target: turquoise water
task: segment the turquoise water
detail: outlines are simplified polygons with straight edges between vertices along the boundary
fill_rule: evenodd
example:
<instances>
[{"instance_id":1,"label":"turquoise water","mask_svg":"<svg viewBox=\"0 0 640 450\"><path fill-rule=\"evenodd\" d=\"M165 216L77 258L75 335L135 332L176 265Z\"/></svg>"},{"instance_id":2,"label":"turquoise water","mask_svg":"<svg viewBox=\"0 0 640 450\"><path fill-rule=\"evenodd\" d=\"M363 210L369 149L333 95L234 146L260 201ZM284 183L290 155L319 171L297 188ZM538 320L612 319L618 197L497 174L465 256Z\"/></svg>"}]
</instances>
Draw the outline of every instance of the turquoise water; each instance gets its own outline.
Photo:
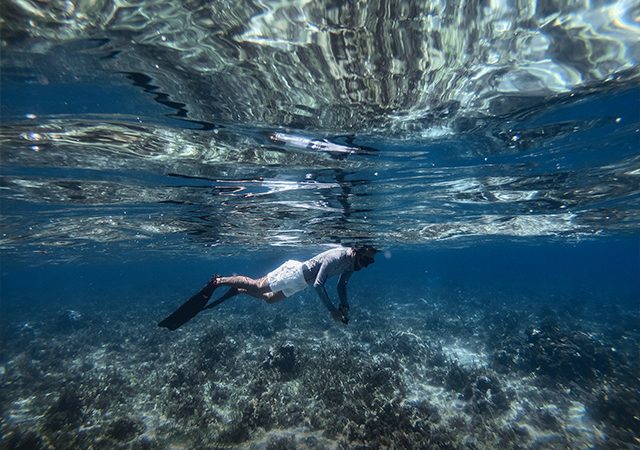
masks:
<instances>
[{"instance_id":1,"label":"turquoise water","mask_svg":"<svg viewBox=\"0 0 640 450\"><path fill-rule=\"evenodd\" d=\"M508 4L504 2L370 2L357 4L322 2L8 2L0 13L2 51L0 55L0 273L0 438L3 448L629 448L639 445L640 243L640 113L638 5L634 2ZM368 244L381 249L373 266L354 275L348 285L352 319L347 326L333 322L312 289L272 306L242 296L198 316L174 333L157 327L157 323L203 286L213 273L262 276L288 259L304 260L332 246ZM328 295L338 301L332 279Z\"/></svg>"}]
</instances>

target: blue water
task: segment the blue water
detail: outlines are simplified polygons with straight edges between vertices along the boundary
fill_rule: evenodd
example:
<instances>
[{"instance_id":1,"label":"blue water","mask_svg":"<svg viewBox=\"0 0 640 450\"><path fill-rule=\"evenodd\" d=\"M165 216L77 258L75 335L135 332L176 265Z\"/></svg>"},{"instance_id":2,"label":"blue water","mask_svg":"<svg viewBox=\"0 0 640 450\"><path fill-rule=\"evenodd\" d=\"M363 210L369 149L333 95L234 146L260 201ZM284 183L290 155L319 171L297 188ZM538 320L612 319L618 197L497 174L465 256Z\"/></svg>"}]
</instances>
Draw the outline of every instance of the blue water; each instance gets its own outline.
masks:
<instances>
[{"instance_id":1,"label":"blue water","mask_svg":"<svg viewBox=\"0 0 640 450\"><path fill-rule=\"evenodd\" d=\"M514 9L497 1L490 4L432 2L368 3L355 12L349 5L247 2L213 8L205 2L77 5L72 2L34 5L10 1L0 14L4 28L0 61L0 447L7 448L634 448L640 444L640 357L640 89L637 5L627 2ZM350 324L334 323L312 289L271 306L242 296L200 314L174 333L157 327L158 322L201 288L213 273L262 276L288 259L304 260L332 246L368 244L380 249L374 265L355 274L349 284ZM332 279L328 296L338 301Z\"/></svg>"},{"instance_id":2,"label":"blue water","mask_svg":"<svg viewBox=\"0 0 640 450\"><path fill-rule=\"evenodd\" d=\"M488 243L462 249L426 248L391 249L389 257L379 256L375 266L358 274L353 284L365 286L374 291L379 290L391 295L396 286L415 290L417 295L426 289L470 295L484 298L496 294L526 298L542 303L552 302L588 301L596 306L615 304L635 308L640 297L640 287L637 281L640 268L640 251L636 237L580 243ZM179 292L186 295L216 271L223 273L244 273L258 277L269 271L281 262L282 252L267 251L249 259L240 257L204 258L199 254L189 258L151 258L133 263L108 261L98 264L68 264L32 267L19 264L3 263L2 280L3 308L24 307L25 303L42 307L82 308L87 298L112 303L129 303L133 297L150 306L171 296L164 292ZM303 248L285 253L301 259L313 255ZM412 298L402 295L396 301L413 302ZM354 304L367 301L354 299Z\"/></svg>"}]
</instances>

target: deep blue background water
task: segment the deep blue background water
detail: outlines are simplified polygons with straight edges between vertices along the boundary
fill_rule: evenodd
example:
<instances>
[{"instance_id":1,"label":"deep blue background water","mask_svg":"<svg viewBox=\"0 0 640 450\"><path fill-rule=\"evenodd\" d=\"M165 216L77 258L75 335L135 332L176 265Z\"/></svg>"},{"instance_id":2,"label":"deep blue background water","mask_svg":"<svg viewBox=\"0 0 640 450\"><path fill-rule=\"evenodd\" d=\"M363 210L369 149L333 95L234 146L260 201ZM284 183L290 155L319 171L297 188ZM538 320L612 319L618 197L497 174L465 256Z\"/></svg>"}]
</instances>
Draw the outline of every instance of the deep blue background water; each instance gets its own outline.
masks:
<instances>
[{"instance_id":1,"label":"deep blue background water","mask_svg":"<svg viewBox=\"0 0 640 450\"><path fill-rule=\"evenodd\" d=\"M378 255L376 264L354 275L350 284L350 294L354 320L358 318L358 308L364 306L371 295L391 303L419 303L420 297L428 302L430 297L449 298L454 302L463 299L489 300L507 304L511 303L533 302L556 307L563 304L579 303L595 309L616 305L626 308L637 308L640 295L640 242L634 237L615 239L603 239L576 243L538 242L492 242L459 249L424 246L385 249L388 253ZM205 283L212 273L230 274L235 273L262 276L288 258L304 259L314 254L305 249L248 253L248 258L230 257L226 258L195 255L191 258L149 258L120 263L116 261L87 264L71 264L28 266L5 260L2 265L1 289L3 311L17 313L39 307L53 311L69 308L86 312L98 306L100 310L108 310L110 304L135 308L148 307L150 326L177 302L188 297ZM318 300L318 320L324 320L326 315ZM330 294L335 300L334 281L330 281ZM296 297L286 302L297 302ZM237 300L252 303L250 299Z\"/></svg>"}]
</instances>

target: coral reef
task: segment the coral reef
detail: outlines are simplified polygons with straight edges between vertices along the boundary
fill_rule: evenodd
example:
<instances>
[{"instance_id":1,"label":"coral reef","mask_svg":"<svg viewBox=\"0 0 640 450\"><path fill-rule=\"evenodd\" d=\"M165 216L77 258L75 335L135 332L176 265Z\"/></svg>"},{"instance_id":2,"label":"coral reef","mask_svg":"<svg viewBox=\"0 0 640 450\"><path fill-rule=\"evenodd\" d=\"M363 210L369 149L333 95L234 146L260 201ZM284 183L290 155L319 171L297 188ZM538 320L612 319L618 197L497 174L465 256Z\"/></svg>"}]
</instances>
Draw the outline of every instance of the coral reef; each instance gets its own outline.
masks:
<instances>
[{"instance_id":1,"label":"coral reef","mask_svg":"<svg viewBox=\"0 0 640 450\"><path fill-rule=\"evenodd\" d=\"M0 372L1 449L81 448L125 448L129 449L190 448L475 448L620 447L636 445L640 428L636 414L640 408L637 349L640 342L638 312L621 309L589 311L590 305L580 305L581 317L571 321L558 319L567 309L540 308L524 300L507 305L472 299L432 299L417 303L392 303L376 297L365 305L354 304L352 322L346 327L331 323L310 294L298 301L268 306L246 299L233 302L201 316L173 334L156 328L148 307L74 311L66 309L30 311L29 321L3 326Z\"/></svg>"}]
</instances>

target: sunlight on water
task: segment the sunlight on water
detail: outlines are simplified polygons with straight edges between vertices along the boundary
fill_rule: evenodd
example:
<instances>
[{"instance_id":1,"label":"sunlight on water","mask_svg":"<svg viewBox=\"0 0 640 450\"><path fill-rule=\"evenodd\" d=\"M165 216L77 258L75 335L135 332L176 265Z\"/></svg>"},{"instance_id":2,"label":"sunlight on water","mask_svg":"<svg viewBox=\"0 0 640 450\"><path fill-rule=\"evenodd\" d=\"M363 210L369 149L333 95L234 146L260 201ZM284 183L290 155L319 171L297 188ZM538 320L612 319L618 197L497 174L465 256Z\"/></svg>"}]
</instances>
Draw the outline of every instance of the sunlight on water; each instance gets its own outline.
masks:
<instances>
[{"instance_id":1,"label":"sunlight on water","mask_svg":"<svg viewBox=\"0 0 640 450\"><path fill-rule=\"evenodd\" d=\"M153 79L153 84L176 101L186 104L192 119L242 122L268 126L301 126L334 133L378 130L387 133L429 128L433 122L448 123L457 117L512 113L527 103L544 101L546 96L621 77L637 80L640 55L640 30L637 1L627 0L599 3L591 7L576 2L515 2L375 2L339 4L305 1L259 2L191 2L187 5L152 2L49 2L42 4L25 1L9 1L5 13L3 39L31 55L22 62L14 61L19 67L36 66L47 77L77 76L92 79L94 63L110 71L142 72ZM52 51L66 53L70 58L55 62L45 56ZM89 53L100 55L101 59L90 61ZM25 32L35 40L24 41Z\"/></svg>"},{"instance_id":2,"label":"sunlight on water","mask_svg":"<svg viewBox=\"0 0 640 450\"><path fill-rule=\"evenodd\" d=\"M637 2L622 1L593 4L565 2L552 7L542 2L366 2L355 5L305 1L228 3L88 2L8 1L0 16L3 29L1 67L7 97L0 137L3 146L1 192L4 207L2 249L14 255L68 251L64 258L78 258L77 249L118 244L138 250L190 252L221 245L292 245L364 241L390 245L490 236L579 238L628 232L638 227L638 68L640 33Z\"/></svg>"}]
</instances>

